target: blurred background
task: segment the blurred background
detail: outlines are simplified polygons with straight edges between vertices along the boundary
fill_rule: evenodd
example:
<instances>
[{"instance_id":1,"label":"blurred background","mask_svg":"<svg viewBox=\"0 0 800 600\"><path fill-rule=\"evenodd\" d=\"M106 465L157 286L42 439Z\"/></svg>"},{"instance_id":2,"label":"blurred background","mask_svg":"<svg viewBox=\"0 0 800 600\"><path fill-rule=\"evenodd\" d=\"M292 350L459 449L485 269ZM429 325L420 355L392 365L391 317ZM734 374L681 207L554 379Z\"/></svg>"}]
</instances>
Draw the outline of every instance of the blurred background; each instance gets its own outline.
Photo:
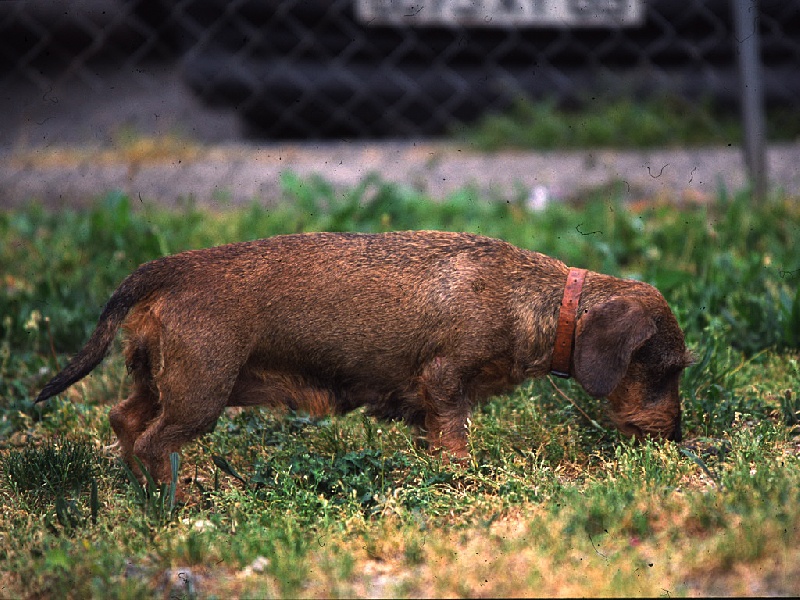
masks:
<instances>
[{"instance_id":1,"label":"blurred background","mask_svg":"<svg viewBox=\"0 0 800 600\"><path fill-rule=\"evenodd\" d=\"M731 0L479 0L175 0L8 0L0 2L0 137L6 166L2 179L6 198L45 192L28 181L37 161L30 157L9 166L21 153L62 146L114 147L151 144L172 157L176 146L240 143L333 142L455 140L477 150L657 147L740 146L743 81L739 59L744 42L756 38L760 70L756 79L770 142L794 142L800 129L800 0L746 1L747 28L737 33Z\"/></svg>"}]
</instances>

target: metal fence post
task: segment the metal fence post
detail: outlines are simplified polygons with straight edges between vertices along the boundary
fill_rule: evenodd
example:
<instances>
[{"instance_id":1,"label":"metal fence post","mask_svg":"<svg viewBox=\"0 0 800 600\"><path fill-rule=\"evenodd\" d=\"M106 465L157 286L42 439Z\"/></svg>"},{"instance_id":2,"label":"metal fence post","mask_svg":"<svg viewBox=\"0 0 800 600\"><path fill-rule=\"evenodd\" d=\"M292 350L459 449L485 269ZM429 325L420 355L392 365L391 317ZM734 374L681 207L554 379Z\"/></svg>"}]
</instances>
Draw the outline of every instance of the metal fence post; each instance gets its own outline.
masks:
<instances>
[{"instance_id":1,"label":"metal fence post","mask_svg":"<svg viewBox=\"0 0 800 600\"><path fill-rule=\"evenodd\" d=\"M738 45L739 69L740 75L742 120L744 128L744 153L745 161L755 197L759 200L764 199L767 188L767 170L764 109L760 55L759 51L758 6L757 0L732 0L735 26L735 40Z\"/></svg>"}]
</instances>

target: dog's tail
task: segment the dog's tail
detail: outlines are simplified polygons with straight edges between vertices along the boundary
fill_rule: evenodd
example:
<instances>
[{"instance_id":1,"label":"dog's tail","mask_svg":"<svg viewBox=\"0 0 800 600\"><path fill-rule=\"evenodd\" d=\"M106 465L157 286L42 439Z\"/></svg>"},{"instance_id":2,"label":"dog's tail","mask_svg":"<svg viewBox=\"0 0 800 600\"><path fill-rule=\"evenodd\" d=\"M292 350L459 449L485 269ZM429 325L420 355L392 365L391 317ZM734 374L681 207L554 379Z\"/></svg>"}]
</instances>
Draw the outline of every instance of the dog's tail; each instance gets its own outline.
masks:
<instances>
[{"instance_id":1,"label":"dog's tail","mask_svg":"<svg viewBox=\"0 0 800 600\"><path fill-rule=\"evenodd\" d=\"M67 366L52 378L44 387L36 398L36 404L60 393L89 374L105 357L117 331L131 308L148 296L162 287L165 281L163 259L144 264L125 279L111 296L102 312L97 325L86 344L72 359Z\"/></svg>"}]
</instances>

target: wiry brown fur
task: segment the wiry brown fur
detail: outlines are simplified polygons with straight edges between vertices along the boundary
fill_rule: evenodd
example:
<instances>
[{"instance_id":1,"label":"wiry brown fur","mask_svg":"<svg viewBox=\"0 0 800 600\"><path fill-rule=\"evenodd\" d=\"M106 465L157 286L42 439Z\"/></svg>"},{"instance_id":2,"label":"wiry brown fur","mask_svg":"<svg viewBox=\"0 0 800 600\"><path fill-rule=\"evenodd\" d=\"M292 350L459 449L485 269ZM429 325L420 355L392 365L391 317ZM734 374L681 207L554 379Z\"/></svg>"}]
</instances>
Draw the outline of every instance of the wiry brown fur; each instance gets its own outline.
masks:
<instances>
[{"instance_id":1,"label":"wiry brown fur","mask_svg":"<svg viewBox=\"0 0 800 600\"><path fill-rule=\"evenodd\" d=\"M127 338L125 356L134 383L129 397L110 411L110 419L128 463L137 455L157 480L169 479L168 454L212 427L226 406L266 405L307 411L312 414L343 413L365 404L370 414L383 419L402 419L425 430L431 445L459 456L466 455L466 419L475 403L548 372L560 303L568 268L555 259L477 235L438 232L401 232L375 235L321 233L283 236L183 253L149 262L130 275L112 295L89 342L40 394L37 402L58 393L91 371L102 359L122 322ZM688 361L681 330L662 296L650 285L589 272L579 307L572 373L589 394L609 397L610 418L627 434L680 437L679 374Z\"/></svg>"}]
</instances>

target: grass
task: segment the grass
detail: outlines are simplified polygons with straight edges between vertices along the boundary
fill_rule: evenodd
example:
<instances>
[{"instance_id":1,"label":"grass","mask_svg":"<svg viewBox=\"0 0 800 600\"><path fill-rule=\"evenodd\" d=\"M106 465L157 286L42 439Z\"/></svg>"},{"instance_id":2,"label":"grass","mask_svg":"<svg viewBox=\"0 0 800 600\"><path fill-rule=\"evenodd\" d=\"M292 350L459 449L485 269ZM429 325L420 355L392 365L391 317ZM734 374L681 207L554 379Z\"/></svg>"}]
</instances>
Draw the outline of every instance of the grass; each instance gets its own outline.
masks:
<instances>
[{"instance_id":1,"label":"grass","mask_svg":"<svg viewBox=\"0 0 800 600\"><path fill-rule=\"evenodd\" d=\"M636 211L605 195L579 208L555 204L540 212L529 212L523 198L483 198L469 188L437 201L371 176L353 189L337 192L325 180L286 175L283 204L212 214L188 205L174 212L139 206L120 194L106 195L91 211L51 213L38 206L0 213L0 560L2 595L17 597L137 597L406 596L797 594L800 590L800 399L800 295L800 209L793 199L775 197L765 206L752 205L746 192L731 195L721 189L715 204L678 209L660 204ZM568 263L655 283L670 302L699 360L683 377L684 444L634 444L619 437L603 417L602 402L587 397L573 381L534 381L477 409L470 423L471 463L448 466L417 448L413 433L402 425L375 422L358 411L344 417L320 419L255 410L226 413L214 431L186 447L180 457L180 482L142 488L114 459L107 409L126 392L127 378L119 352L114 352L92 375L43 407L30 405L37 390L84 342L110 292L138 263L179 250L296 231L323 230L373 231L408 228L434 228L477 231L561 257ZM174 503L175 484L187 491L186 504Z\"/></svg>"},{"instance_id":2,"label":"grass","mask_svg":"<svg viewBox=\"0 0 800 600\"><path fill-rule=\"evenodd\" d=\"M696 102L676 97L663 96L637 101L631 99L595 98L582 102L579 110L559 106L555 100L534 101L521 99L505 112L489 114L473 125L465 126L454 132L456 137L467 140L476 147L488 151L511 147L544 150L596 147L639 148L672 146L677 147L708 145L740 145L742 138L741 121L735 112L718 107L707 101ZM800 134L800 119L790 111L772 108L767 115L767 138L773 141L796 139Z\"/></svg>"},{"instance_id":3,"label":"grass","mask_svg":"<svg viewBox=\"0 0 800 600\"><path fill-rule=\"evenodd\" d=\"M50 440L37 447L26 447L3 456L0 465L4 474L6 487L13 491L15 495L34 507L67 495L78 495L94 478L98 458L93 448L85 442L68 440Z\"/></svg>"}]
</instances>

